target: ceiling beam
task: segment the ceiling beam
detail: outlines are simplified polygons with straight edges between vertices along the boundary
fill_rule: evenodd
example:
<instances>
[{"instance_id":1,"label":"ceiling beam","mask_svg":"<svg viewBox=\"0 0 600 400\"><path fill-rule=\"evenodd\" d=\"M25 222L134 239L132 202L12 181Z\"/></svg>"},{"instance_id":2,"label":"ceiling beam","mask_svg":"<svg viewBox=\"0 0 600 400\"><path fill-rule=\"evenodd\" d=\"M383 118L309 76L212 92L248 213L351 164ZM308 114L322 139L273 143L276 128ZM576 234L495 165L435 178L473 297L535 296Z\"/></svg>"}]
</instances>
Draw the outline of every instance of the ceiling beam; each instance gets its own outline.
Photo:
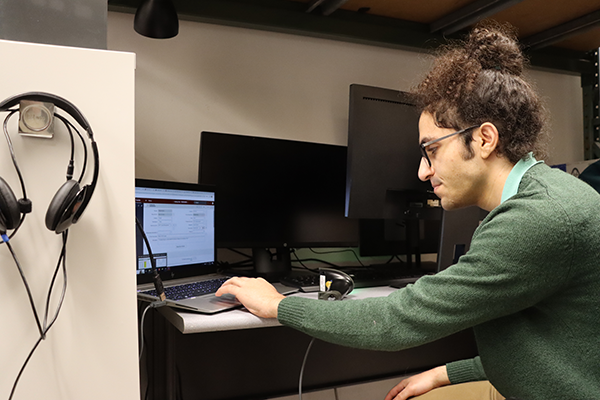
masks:
<instances>
[{"instance_id":1,"label":"ceiling beam","mask_svg":"<svg viewBox=\"0 0 600 400\"><path fill-rule=\"evenodd\" d=\"M173 0L181 20L186 20L285 33L382 46L409 50L432 49L447 41L445 37L428 33L428 25L419 23L361 13L340 9L328 17L318 14L306 12L307 4L302 2L274 0L192 0ZM134 13L140 0L108 0L108 11L127 12Z\"/></svg>"},{"instance_id":2,"label":"ceiling beam","mask_svg":"<svg viewBox=\"0 0 600 400\"><path fill-rule=\"evenodd\" d=\"M522 39L521 41L525 47L533 50L542 48L566 39L576 34L578 34L600 25L600 10L596 11L557 26Z\"/></svg>"},{"instance_id":3,"label":"ceiling beam","mask_svg":"<svg viewBox=\"0 0 600 400\"><path fill-rule=\"evenodd\" d=\"M302 2L273 0L173 0L181 21L185 20L244 28L255 29L377 46L414 51L427 52L447 43L447 39L457 39L459 34L446 36L429 32L429 25L395 19L340 9L328 17L306 12L307 4ZM594 70L593 64L585 57L585 53L550 47L527 52L533 66L577 74ZM108 11L135 13L139 4L139 0L108 0Z\"/></svg>"},{"instance_id":4,"label":"ceiling beam","mask_svg":"<svg viewBox=\"0 0 600 400\"><path fill-rule=\"evenodd\" d=\"M521 2L522 0L477 0L462 8L448 14L431 23L430 30L433 33L440 33L447 35L457 32L462 29L474 24L499 12Z\"/></svg>"}]
</instances>

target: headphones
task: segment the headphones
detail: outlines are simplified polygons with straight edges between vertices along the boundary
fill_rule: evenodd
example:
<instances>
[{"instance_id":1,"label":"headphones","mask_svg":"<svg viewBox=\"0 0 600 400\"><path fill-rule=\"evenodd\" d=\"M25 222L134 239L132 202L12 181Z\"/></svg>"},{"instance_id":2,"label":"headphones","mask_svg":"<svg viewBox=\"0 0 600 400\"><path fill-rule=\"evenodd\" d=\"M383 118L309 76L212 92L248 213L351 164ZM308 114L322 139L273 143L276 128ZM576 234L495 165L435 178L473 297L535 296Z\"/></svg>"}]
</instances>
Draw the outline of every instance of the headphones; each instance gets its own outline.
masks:
<instances>
[{"instance_id":1,"label":"headphones","mask_svg":"<svg viewBox=\"0 0 600 400\"><path fill-rule=\"evenodd\" d=\"M30 101L52 103L68 114L85 130L90 141L94 160L94 166L92 182L88 185L80 186L87 162L87 148L84 140L77 129L66 119L56 112L53 116L59 118L65 125L71 136L72 153L67 170L67 180L58 190L51 201L46 212L45 223L48 229L58 234L67 230L70 226L78 221L90 201L98 180L99 170L99 157L97 145L94 139L92 129L83 114L71 103L65 99L52 94L41 92L28 92L8 98L0 103L0 112L10 112L4 122L4 131L22 187L23 197L18 200L5 180L0 177L0 234L5 235L7 230L17 229L23 221L25 214L31 212L31 202L26 196L24 183L16 162L6 126L8 120L18 109L10 109L22 101ZM84 146L84 162L80 180L72 180L73 164L74 142L71 127L79 134Z\"/></svg>"},{"instance_id":2,"label":"headphones","mask_svg":"<svg viewBox=\"0 0 600 400\"><path fill-rule=\"evenodd\" d=\"M354 282L351 276L342 271L330 268L319 268L320 276L320 286L318 294L318 299L323 300L341 300L354 289Z\"/></svg>"}]
</instances>

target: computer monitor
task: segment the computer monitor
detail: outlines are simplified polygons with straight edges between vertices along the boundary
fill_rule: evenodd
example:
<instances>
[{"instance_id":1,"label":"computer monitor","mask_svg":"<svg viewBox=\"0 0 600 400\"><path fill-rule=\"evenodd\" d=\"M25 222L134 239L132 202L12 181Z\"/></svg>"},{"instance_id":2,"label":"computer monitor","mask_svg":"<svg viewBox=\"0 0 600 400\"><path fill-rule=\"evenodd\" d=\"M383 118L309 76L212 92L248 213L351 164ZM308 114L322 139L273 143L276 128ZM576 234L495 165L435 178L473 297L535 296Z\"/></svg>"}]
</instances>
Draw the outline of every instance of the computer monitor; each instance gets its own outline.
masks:
<instances>
[{"instance_id":1,"label":"computer monitor","mask_svg":"<svg viewBox=\"0 0 600 400\"><path fill-rule=\"evenodd\" d=\"M431 191L431 183L420 181L417 174L421 158L418 142L418 114L413 100L408 93L384 88L353 84L350 89L346 210L346 217L361 219L360 240L360 255L407 255L410 263L413 254L418 262L420 253L436 253L438 249L442 211L439 200Z\"/></svg>"},{"instance_id":2,"label":"computer monitor","mask_svg":"<svg viewBox=\"0 0 600 400\"><path fill-rule=\"evenodd\" d=\"M471 239L476 229L488 213L476 206L473 206L465 208L443 212L439 249L437 255L437 273L458 262L458 259L470 249Z\"/></svg>"},{"instance_id":3,"label":"computer monitor","mask_svg":"<svg viewBox=\"0 0 600 400\"><path fill-rule=\"evenodd\" d=\"M150 243L150 249L155 259L157 268L163 279L172 279L213 272L216 268L215 223L216 195L214 188L205 185L141 179L135 179L135 214ZM139 228L136 232L136 270L138 283L147 283L152 281L150 254Z\"/></svg>"},{"instance_id":4,"label":"computer monitor","mask_svg":"<svg viewBox=\"0 0 600 400\"><path fill-rule=\"evenodd\" d=\"M217 246L223 248L252 248L255 272L258 276L286 276L291 269L290 248L358 246L358 221L344 217L344 209L347 148L343 146L213 132L202 132L200 141L199 182L216 185L219 195L219 207L217 211ZM276 249L277 259L271 259L271 249Z\"/></svg>"}]
</instances>

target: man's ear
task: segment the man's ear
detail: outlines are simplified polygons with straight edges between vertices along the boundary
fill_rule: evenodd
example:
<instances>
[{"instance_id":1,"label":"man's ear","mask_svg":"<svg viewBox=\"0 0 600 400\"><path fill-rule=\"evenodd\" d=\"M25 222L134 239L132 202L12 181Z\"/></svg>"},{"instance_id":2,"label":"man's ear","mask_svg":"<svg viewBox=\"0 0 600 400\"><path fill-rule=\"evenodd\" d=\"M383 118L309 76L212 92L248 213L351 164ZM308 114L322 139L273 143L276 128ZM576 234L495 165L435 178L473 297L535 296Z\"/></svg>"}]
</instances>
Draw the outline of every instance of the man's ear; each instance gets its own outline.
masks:
<instances>
[{"instance_id":1,"label":"man's ear","mask_svg":"<svg viewBox=\"0 0 600 400\"><path fill-rule=\"evenodd\" d=\"M499 135L498 130L495 125L489 122L485 122L474 133L473 137L475 145L479 147L479 152L482 158L487 159L495 151L498 146L499 142Z\"/></svg>"}]
</instances>

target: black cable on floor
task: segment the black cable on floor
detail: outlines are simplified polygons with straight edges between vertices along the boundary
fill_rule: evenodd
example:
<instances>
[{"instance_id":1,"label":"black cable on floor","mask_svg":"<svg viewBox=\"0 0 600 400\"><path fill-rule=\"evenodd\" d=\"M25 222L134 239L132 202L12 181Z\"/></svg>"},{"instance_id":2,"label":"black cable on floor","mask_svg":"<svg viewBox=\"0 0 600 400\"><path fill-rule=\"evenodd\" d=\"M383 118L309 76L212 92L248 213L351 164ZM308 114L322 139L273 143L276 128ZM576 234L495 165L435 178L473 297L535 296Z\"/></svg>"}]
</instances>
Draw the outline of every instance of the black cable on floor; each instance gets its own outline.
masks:
<instances>
[{"instance_id":1,"label":"black cable on floor","mask_svg":"<svg viewBox=\"0 0 600 400\"><path fill-rule=\"evenodd\" d=\"M311 348L315 340L314 336L310 342L305 353L305 354L301 368L299 379L299 400L302 400L302 384L304 371L306 362Z\"/></svg>"}]
</instances>

